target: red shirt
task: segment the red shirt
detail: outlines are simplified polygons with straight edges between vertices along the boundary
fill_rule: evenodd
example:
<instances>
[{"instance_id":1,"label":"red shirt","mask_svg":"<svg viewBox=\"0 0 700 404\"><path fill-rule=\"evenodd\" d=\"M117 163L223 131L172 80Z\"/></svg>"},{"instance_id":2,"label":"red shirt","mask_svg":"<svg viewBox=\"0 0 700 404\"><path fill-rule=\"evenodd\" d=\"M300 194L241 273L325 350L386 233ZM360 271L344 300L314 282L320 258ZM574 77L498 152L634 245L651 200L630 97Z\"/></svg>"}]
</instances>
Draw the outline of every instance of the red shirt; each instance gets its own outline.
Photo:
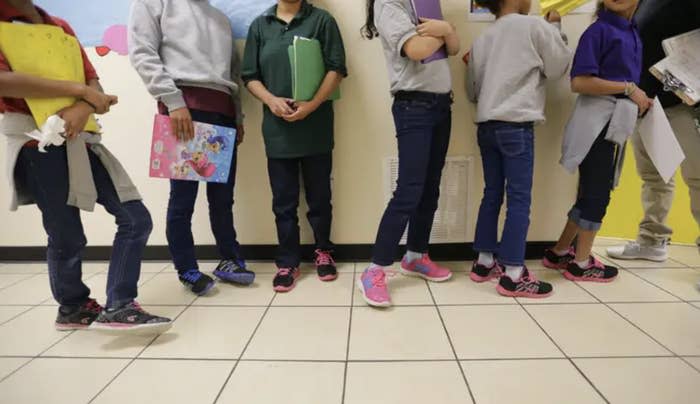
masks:
<instances>
[{"instance_id":1,"label":"red shirt","mask_svg":"<svg viewBox=\"0 0 700 404\"><path fill-rule=\"evenodd\" d=\"M30 114L30 111L24 99L12 98L0 98L0 113L11 112ZM29 23L30 19L5 1L0 1L0 21L5 22L20 21ZM75 33L67 22L59 18L51 16L42 9L38 7L36 7L45 24L61 27L65 33L75 37ZM89 60L82 46L80 46L83 62L86 83L94 79L99 79L95 69ZM0 51L0 71L12 71L4 55Z\"/></svg>"}]
</instances>

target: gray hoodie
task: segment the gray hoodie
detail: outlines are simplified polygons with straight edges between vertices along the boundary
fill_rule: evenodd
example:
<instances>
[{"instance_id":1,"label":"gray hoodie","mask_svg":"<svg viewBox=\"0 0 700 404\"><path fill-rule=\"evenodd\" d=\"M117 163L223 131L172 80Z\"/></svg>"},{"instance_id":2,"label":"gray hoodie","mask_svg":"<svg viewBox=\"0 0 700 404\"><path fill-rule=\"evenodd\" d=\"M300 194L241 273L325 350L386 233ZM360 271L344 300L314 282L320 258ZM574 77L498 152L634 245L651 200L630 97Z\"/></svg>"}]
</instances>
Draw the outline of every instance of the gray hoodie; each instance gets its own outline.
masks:
<instances>
[{"instance_id":1,"label":"gray hoodie","mask_svg":"<svg viewBox=\"0 0 700 404\"><path fill-rule=\"evenodd\" d=\"M170 111L186 106L181 92L177 86L203 87L225 92L234 96L238 122L242 122L240 95L240 60L233 38L230 22L227 16L204 0L134 0L131 9L128 33L128 41L130 61L143 80L149 92L159 101L163 102Z\"/></svg>"}]
</instances>

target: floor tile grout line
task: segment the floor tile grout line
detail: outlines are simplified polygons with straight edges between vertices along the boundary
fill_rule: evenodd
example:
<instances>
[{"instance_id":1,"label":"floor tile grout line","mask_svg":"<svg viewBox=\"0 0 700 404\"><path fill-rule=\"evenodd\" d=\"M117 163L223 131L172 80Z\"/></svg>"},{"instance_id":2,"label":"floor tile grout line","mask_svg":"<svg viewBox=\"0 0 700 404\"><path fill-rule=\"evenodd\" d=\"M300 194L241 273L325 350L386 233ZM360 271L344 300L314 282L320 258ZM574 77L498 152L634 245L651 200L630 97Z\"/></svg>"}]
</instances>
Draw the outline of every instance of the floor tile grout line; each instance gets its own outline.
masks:
<instances>
[{"instance_id":1,"label":"floor tile grout line","mask_svg":"<svg viewBox=\"0 0 700 404\"><path fill-rule=\"evenodd\" d=\"M27 281L39 275L41 275L41 273L37 273L35 274L0 274L1 275L26 275L26 277L24 278L19 279L14 282L9 284L2 287L0 287L0 292L4 290L14 286L22 282Z\"/></svg>"},{"instance_id":2,"label":"floor tile grout line","mask_svg":"<svg viewBox=\"0 0 700 404\"><path fill-rule=\"evenodd\" d=\"M440 309L440 306L438 306L434 295L429 283L425 281L430 296L441 323L454 357L457 365L459 369L468 392L470 398L473 404L477 404L476 398L472 390L467 377L463 366L459 358L451 336L445 322Z\"/></svg>"},{"instance_id":3,"label":"floor tile grout line","mask_svg":"<svg viewBox=\"0 0 700 404\"><path fill-rule=\"evenodd\" d=\"M675 294L659 285L658 285L634 272L630 271L626 271L644 282L649 284L663 291L685 303L690 303L689 301Z\"/></svg>"},{"instance_id":4,"label":"floor tile grout line","mask_svg":"<svg viewBox=\"0 0 700 404\"><path fill-rule=\"evenodd\" d=\"M346 344L346 354L344 363L343 382L342 387L341 404L345 404L346 393L347 385L347 378L349 363L350 341L351 337L352 323L352 319L354 308L354 300L355 288L357 280L357 263L353 263L353 277L351 289L351 297L349 311L349 315L348 330Z\"/></svg>"},{"instance_id":5,"label":"floor tile grout line","mask_svg":"<svg viewBox=\"0 0 700 404\"><path fill-rule=\"evenodd\" d=\"M138 359L141 354L151 346L153 342L159 338L162 334L156 334L152 339L133 357L129 360L127 364L114 375L93 397L89 400L87 404L91 404L96 399L117 379ZM196 296L193 300L172 319L173 324L186 310L190 308L193 302L197 300ZM149 306L155 306L154 304Z\"/></svg>"},{"instance_id":6,"label":"floor tile grout line","mask_svg":"<svg viewBox=\"0 0 700 404\"><path fill-rule=\"evenodd\" d=\"M11 306L14 307L28 307L23 311L22 311L2 322L0 322L0 327L27 313L35 308L39 307L41 306L29 306L26 305L22 306Z\"/></svg>"},{"instance_id":7,"label":"floor tile grout line","mask_svg":"<svg viewBox=\"0 0 700 404\"><path fill-rule=\"evenodd\" d=\"M516 299L521 308L540 329L568 361L586 381L603 400L608 404L610 404L610 402L595 384L590 379L578 366L572 359L536 319L533 314L529 311L527 309L521 302Z\"/></svg>"},{"instance_id":8,"label":"floor tile grout line","mask_svg":"<svg viewBox=\"0 0 700 404\"><path fill-rule=\"evenodd\" d=\"M550 361L583 360L618 359L676 359L675 355L645 355L619 356L598 356L540 357L501 357L485 358L437 359L359 359L346 361L350 363L419 363L442 362L491 362L514 361L539 361L546 360ZM263 362L296 363L331 363L344 364L345 360L308 359L304 358L296 359L260 359L250 358L246 359L226 358L186 357L139 357L138 361L187 361L210 362L233 362L231 361L258 363ZM67 359L92 360L129 360L134 358L129 356L82 356L44 355L35 359ZM0 359L34 359L32 356L20 355L0 355ZM679 358L700 358L700 355L684 355Z\"/></svg>"},{"instance_id":9,"label":"floor tile grout line","mask_svg":"<svg viewBox=\"0 0 700 404\"><path fill-rule=\"evenodd\" d=\"M1 383L8 378L20 370L28 365L35 360L41 358L41 355L46 352L72 335L76 331L71 331L67 332L60 338L43 350L36 355L32 356L29 361L28 361L4 377L0 378L0 383Z\"/></svg>"},{"instance_id":10,"label":"floor tile grout line","mask_svg":"<svg viewBox=\"0 0 700 404\"><path fill-rule=\"evenodd\" d=\"M589 294L608 309L614 313L628 323L641 332L653 341L671 354L671 356L679 359L685 362L679 354L672 350L652 336L646 331L626 317L613 308L607 303L603 301L596 296L592 293L575 282L579 287ZM693 368L700 373L700 370ZM680 302L674 302L677 303L682 303Z\"/></svg>"},{"instance_id":11,"label":"floor tile grout line","mask_svg":"<svg viewBox=\"0 0 700 404\"><path fill-rule=\"evenodd\" d=\"M261 316L257 324L243 348L237 360L234 364L231 370L224 381L217 394L212 404L216 404L219 400L235 371L242 360L245 353L255 336L258 330L262 324L268 313L273 303L276 298L278 293L276 291L271 298L265 310Z\"/></svg>"}]
</instances>

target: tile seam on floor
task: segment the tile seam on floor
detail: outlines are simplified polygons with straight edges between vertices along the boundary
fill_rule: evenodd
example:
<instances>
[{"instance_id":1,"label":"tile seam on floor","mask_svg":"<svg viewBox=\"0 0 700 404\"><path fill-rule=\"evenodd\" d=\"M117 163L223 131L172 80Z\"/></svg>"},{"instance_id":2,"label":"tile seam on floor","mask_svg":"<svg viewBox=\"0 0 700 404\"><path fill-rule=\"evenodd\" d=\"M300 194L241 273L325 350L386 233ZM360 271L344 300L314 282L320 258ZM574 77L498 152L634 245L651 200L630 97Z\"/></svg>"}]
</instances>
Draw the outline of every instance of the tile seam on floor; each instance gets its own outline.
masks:
<instances>
[{"instance_id":1,"label":"tile seam on floor","mask_svg":"<svg viewBox=\"0 0 700 404\"><path fill-rule=\"evenodd\" d=\"M155 340L159 338L161 334L153 336L153 337L136 355L129 360L127 364L114 375L93 397L89 400L87 404L91 404L118 378L135 362L144 351L150 347ZM190 308L192 304L196 299L196 297L190 304L185 306L185 308L178 313L172 320L172 324L186 311ZM150 305L153 306L159 306L157 305ZM151 278L152 280L155 276Z\"/></svg>"},{"instance_id":2,"label":"tile seam on floor","mask_svg":"<svg viewBox=\"0 0 700 404\"><path fill-rule=\"evenodd\" d=\"M439 306L438 306L430 284L425 280L427 288L435 309L439 318L451 349L455 360L457 365L459 369L468 392L470 398L473 404L477 404L476 398L472 390L464 369L460 361L453 343L452 338L447 327L443 317Z\"/></svg>"},{"instance_id":3,"label":"tile seam on floor","mask_svg":"<svg viewBox=\"0 0 700 404\"><path fill-rule=\"evenodd\" d=\"M212 404L216 404L218 402L226 387L236 370L249 346L252 341L265 318L278 294L277 292L274 292L265 310L261 316L257 324L240 353L237 360L234 364L232 368L224 381L212 403Z\"/></svg>"},{"instance_id":4,"label":"tile seam on floor","mask_svg":"<svg viewBox=\"0 0 700 404\"><path fill-rule=\"evenodd\" d=\"M658 285L647 279L639 275L635 272L625 270L629 273L647 283L654 286L659 289L667 293L683 302L693 305L691 303L692 301L687 300L675 294L659 285ZM672 269L674 268L670 268L668 269Z\"/></svg>"},{"instance_id":5,"label":"tile seam on floor","mask_svg":"<svg viewBox=\"0 0 700 404\"><path fill-rule=\"evenodd\" d=\"M9 284L2 287L0 287L0 291L2 291L15 285L21 282L26 281L41 274L39 273L35 273L37 274L0 274L1 275L26 275L26 277L20 279L15 281L15 282Z\"/></svg>"},{"instance_id":6,"label":"tile seam on floor","mask_svg":"<svg viewBox=\"0 0 700 404\"><path fill-rule=\"evenodd\" d=\"M586 289L577 283L577 287L578 286L597 300L607 308L625 321L641 332L672 355L669 356L677 358L685 362L680 355L663 344L635 323L623 315L613 308L607 303L601 300ZM694 307L693 305L687 302L682 301L674 303L682 303L689 304ZM700 373L700 370L693 368Z\"/></svg>"},{"instance_id":7,"label":"tile seam on floor","mask_svg":"<svg viewBox=\"0 0 700 404\"><path fill-rule=\"evenodd\" d=\"M357 281L357 263L353 263L353 276L351 290L351 298L349 310L349 315L348 330L346 344L346 354L344 363L343 380L341 398L341 404L345 404L347 384L347 380L349 361L350 344L352 325L352 319L354 308L354 301L355 285Z\"/></svg>"},{"instance_id":8,"label":"tile seam on floor","mask_svg":"<svg viewBox=\"0 0 700 404\"><path fill-rule=\"evenodd\" d=\"M602 392L590 379L575 363L572 359L554 339L546 330L527 309L525 306L516 299L516 300L521 308L540 329L568 361L584 379L604 401L606 404L611 404L609 400L605 396Z\"/></svg>"}]
</instances>

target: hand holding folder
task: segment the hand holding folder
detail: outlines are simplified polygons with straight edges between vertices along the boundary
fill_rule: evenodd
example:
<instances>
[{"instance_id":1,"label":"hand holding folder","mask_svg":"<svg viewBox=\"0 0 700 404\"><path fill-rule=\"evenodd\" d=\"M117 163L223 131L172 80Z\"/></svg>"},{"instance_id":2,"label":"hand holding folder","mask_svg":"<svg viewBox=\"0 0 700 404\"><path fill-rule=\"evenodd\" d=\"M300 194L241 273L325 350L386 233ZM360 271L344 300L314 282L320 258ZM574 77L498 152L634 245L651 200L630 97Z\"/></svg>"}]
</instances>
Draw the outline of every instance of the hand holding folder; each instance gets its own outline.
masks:
<instances>
[{"instance_id":1,"label":"hand holding folder","mask_svg":"<svg viewBox=\"0 0 700 404\"><path fill-rule=\"evenodd\" d=\"M443 20L443 16L440 3L440 0L411 0L412 5L415 13L418 18L426 18L430 19ZM420 62L426 64L438 60L445 59L448 57L446 48L444 45L432 55Z\"/></svg>"},{"instance_id":2,"label":"hand holding folder","mask_svg":"<svg viewBox=\"0 0 700 404\"><path fill-rule=\"evenodd\" d=\"M296 36L293 43L288 49L289 57L292 70L292 77L293 99L296 101L309 101L313 99L321 85L327 73L324 61L320 42L315 39L310 39ZM340 90L336 89L329 99L336 100L340 98Z\"/></svg>"},{"instance_id":3,"label":"hand holding folder","mask_svg":"<svg viewBox=\"0 0 700 404\"><path fill-rule=\"evenodd\" d=\"M85 78L80 47L76 38L67 34L59 27L47 25L28 24L0 23L0 49L14 72L23 73L48 79L85 83ZM42 127L49 117L74 104L79 99L72 97L57 97L55 98L25 98L38 127ZM84 130L91 132L99 132L99 127L92 114Z\"/></svg>"}]
</instances>

